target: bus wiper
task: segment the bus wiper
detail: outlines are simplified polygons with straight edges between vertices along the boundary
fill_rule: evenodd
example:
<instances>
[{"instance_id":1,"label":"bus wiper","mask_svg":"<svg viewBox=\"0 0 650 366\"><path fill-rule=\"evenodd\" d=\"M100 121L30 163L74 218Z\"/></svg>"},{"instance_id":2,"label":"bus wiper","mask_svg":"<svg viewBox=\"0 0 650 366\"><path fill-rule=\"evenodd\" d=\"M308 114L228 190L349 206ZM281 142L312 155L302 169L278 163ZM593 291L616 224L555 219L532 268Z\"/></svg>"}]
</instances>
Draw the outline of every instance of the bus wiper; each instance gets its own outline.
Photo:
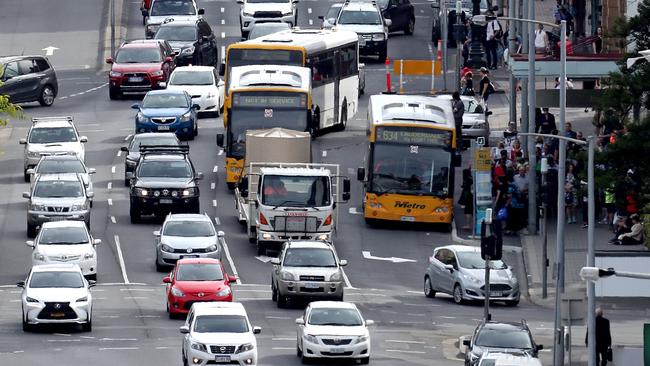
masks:
<instances>
[{"instance_id":1,"label":"bus wiper","mask_svg":"<svg viewBox=\"0 0 650 366\"><path fill-rule=\"evenodd\" d=\"M290 200L287 200L280 203L273 207L273 209L276 209L280 207L286 205L284 204L292 203L303 204L303 202ZM299 207L297 206L290 206L293 207Z\"/></svg>"}]
</instances>

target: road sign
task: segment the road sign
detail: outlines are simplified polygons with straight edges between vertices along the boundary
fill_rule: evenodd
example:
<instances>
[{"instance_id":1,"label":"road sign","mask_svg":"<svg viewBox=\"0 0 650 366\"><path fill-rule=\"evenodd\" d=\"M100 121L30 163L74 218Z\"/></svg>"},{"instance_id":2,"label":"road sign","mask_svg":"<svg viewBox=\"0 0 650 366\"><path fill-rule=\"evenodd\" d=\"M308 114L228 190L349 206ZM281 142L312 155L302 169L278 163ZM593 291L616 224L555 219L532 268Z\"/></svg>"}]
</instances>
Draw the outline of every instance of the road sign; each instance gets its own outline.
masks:
<instances>
[{"instance_id":1,"label":"road sign","mask_svg":"<svg viewBox=\"0 0 650 366\"><path fill-rule=\"evenodd\" d=\"M474 165L476 171L491 171L491 167L492 161L490 151L488 148L476 148L474 156Z\"/></svg>"}]
</instances>

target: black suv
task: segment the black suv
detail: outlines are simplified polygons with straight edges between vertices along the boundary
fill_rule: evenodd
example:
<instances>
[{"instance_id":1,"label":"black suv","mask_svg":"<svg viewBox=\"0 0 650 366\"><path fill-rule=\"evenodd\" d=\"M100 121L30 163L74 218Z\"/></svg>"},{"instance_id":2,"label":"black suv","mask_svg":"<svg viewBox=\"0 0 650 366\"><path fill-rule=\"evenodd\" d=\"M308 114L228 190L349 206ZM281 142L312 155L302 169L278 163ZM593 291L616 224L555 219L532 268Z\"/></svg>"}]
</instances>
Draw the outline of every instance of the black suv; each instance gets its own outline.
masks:
<instances>
[{"instance_id":1,"label":"black suv","mask_svg":"<svg viewBox=\"0 0 650 366\"><path fill-rule=\"evenodd\" d=\"M512 352L516 351L528 354L533 357L537 358L539 350L543 349L543 346L535 343L529 328L526 322L522 319L521 323L509 322L482 321L475 330L471 338L463 340L463 345L468 347L465 353L465 366L477 366L483 353L492 352Z\"/></svg>"},{"instance_id":2,"label":"black suv","mask_svg":"<svg viewBox=\"0 0 650 366\"><path fill-rule=\"evenodd\" d=\"M200 207L199 199L200 195L198 181L203 178L203 173L196 171L189 157L189 146L141 146L140 151L141 156L134 173L130 173L130 215L131 223L139 223L143 214L164 215L168 213L200 213Z\"/></svg>"},{"instance_id":3,"label":"black suv","mask_svg":"<svg viewBox=\"0 0 650 366\"><path fill-rule=\"evenodd\" d=\"M40 56L8 56L4 57L0 57L0 95L7 95L10 102L15 103L32 102L37 101L43 106L51 106L54 102L56 96L58 92L58 84L56 74L53 68L46 57Z\"/></svg>"},{"instance_id":4,"label":"black suv","mask_svg":"<svg viewBox=\"0 0 650 366\"><path fill-rule=\"evenodd\" d=\"M409 35L413 34L414 30L415 22L414 7L409 0L378 0L377 3L385 19L391 19L392 23L389 27L389 32L398 31L404 31L404 34Z\"/></svg>"},{"instance_id":5,"label":"black suv","mask_svg":"<svg viewBox=\"0 0 650 366\"><path fill-rule=\"evenodd\" d=\"M214 66L218 65L218 47L216 38L210 26L204 19L179 21L172 18L167 18L162 24L155 34L154 39L162 39L168 41L177 56L175 60L177 66L193 65Z\"/></svg>"}]
</instances>

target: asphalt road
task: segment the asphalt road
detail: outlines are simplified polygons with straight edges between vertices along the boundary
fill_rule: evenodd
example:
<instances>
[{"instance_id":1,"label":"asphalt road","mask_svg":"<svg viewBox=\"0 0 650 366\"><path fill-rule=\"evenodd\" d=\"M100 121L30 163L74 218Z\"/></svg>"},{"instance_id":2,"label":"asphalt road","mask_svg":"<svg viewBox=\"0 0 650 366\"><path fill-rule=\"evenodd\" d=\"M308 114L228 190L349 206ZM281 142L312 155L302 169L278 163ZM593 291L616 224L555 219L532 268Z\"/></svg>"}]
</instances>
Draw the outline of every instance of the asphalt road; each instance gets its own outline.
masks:
<instances>
[{"instance_id":1,"label":"asphalt road","mask_svg":"<svg viewBox=\"0 0 650 366\"><path fill-rule=\"evenodd\" d=\"M11 9L10 16L22 19L11 24L0 21L0 45L8 45L9 54L19 52L23 43L31 52L44 53L37 48L51 40L65 40L77 34L84 33L71 48L63 47L52 58L59 75L61 93L51 108L24 105L28 117L72 115L81 133L88 136L86 164L97 169L94 181L96 198L92 214L92 233L104 241L98 248L98 286L95 290L94 330L90 335L66 328L27 333L21 332L19 292L12 284L24 279L31 263L31 250L26 247L25 201L20 194L29 187L22 179L22 147L17 140L26 135L28 121L15 121L0 133L2 144L0 159L0 234L0 249L0 362L7 365L65 365L83 362L99 366L121 364L180 365L180 322L166 319L161 281L164 274L155 271L152 233L162 221L149 220L137 225L130 224L128 214L128 190L123 185L123 157L118 150L133 132L134 111L129 108L138 98L110 102L106 85L106 73L97 70L103 57L102 39L106 1L76 1L57 7L44 0L31 0ZM481 304L456 305L445 295L429 300L421 292L423 274L428 258L436 246L452 244L450 233L434 232L432 228L396 226L381 228L368 228L360 214L362 185L354 181L351 202L339 206L339 221L335 244L340 257L350 261L345 270L350 283L344 299L358 303L366 318L378 321L371 331L373 347L372 363L379 365L455 365L459 363L457 341L459 336L470 334L484 312ZM243 284L235 287L235 299L244 303L254 324L264 327L259 339L260 365L292 365L300 363L295 356L295 319L300 313L300 308L278 310L270 299L270 265L267 258L258 258L236 219L233 198L224 185L224 157L215 145L215 134L222 131L221 119L206 118L199 121L199 137L190 143L193 162L207 176L201 183L201 207L225 233L232 260L225 264L229 273L237 272ZM347 131L324 135L314 142L314 155L322 162L341 164L341 171L352 179L364 156L365 124L364 118L368 95L379 93L384 87L383 66L368 59L367 92L360 101L360 113L349 121ZM389 41L389 56L393 58L426 59L431 57L429 3L414 0L417 14L415 36L393 35ZM493 319L513 321L527 319L538 342L549 346L553 314L522 299L520 306L513 308L493 305ZM198 1L206 10L205 16L225 45L239 40L238 5L232 0ZM299 22L304 27L319 25L318 15L323 15L332 2L301 0ZM125 1L125 23L127 39L140 38L144 35L137 1ZM506 261L515 267L521 282L525 281L520 255L516 252L507 252ZM401 263L363 258L362 251L369 251L376 257L396 257L413 260ZM426 80L414 80L415 87L427 86ZM21 23L24 17L34 26L29 30ZM40 33L38 47L28 41ZM90 67L64 68L74 64L95 66Z\"/></svg>"}]
</instances>

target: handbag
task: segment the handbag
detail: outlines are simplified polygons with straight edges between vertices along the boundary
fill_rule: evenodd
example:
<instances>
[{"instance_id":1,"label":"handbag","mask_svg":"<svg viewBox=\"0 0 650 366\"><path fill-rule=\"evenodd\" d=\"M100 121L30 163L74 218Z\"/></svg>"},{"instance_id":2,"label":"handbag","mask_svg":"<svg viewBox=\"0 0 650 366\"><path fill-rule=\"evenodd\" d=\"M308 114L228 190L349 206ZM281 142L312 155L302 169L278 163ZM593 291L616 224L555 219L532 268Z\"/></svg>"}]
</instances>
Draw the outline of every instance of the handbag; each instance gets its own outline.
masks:
<instances>
[{"instance_id":1,"label":"handbag","mask_svg":"<svg viewBox=\"0 0 650 366\"><path fill-rule=\"evenodd\" d=\"M608 361L613 361L613 352L611 347L608 347L606 353L607 362Z\"/></svg>"}]
</instances>

